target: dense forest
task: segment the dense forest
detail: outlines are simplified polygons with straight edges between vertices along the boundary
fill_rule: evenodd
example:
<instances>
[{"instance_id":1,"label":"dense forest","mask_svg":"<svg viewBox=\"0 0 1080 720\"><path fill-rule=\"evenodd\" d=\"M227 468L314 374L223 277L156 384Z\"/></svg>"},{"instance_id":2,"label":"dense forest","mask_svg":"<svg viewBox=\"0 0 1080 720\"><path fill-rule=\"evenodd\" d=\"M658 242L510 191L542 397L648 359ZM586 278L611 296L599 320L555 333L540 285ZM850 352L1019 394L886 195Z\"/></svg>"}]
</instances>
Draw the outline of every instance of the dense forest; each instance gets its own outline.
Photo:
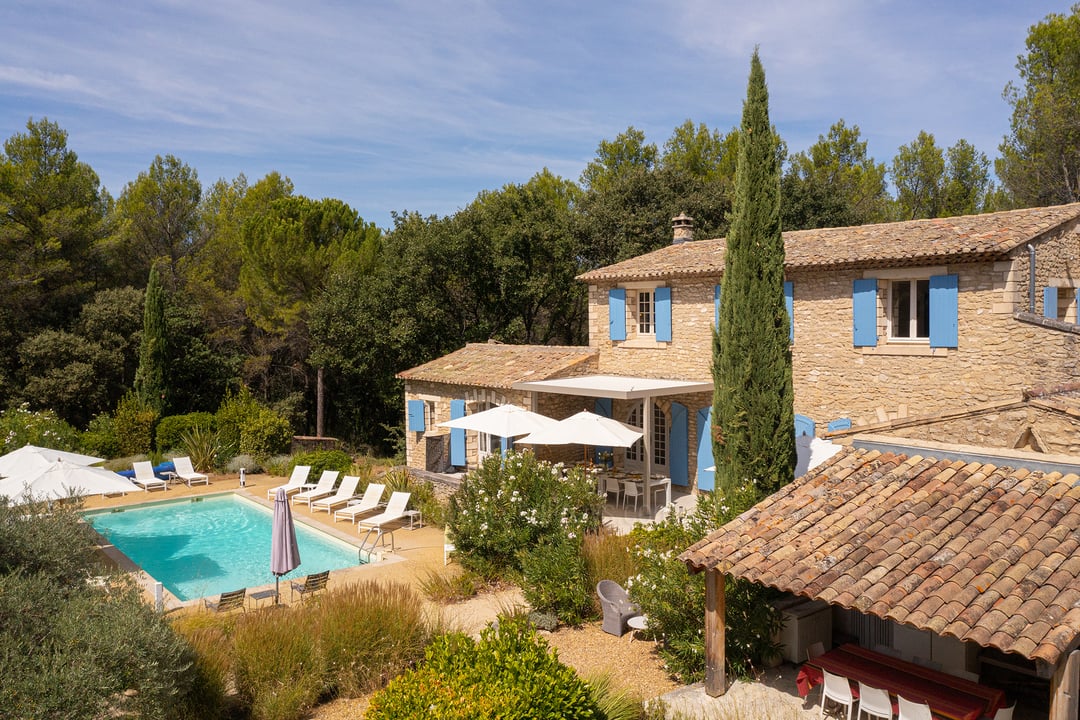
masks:
<instances>
[{"instance_id":1,"label":"dense forest","mask_svg":"<svg viewBox=\"0 0 1080 720\"><path fill-rule=\"evenodd\" d=\"M218 409L227 394L247 387L254 398L288 420L296 434L324 434L386 453L400 441L403 402L396 373L472 342L575 344L587 342L586 289L573 278L585 271L669 244L673 215L690 214L698 237L724 236L732 201L738 128L724 132L687 119L659 148L634 127L601 143L576 182L541 170L526 183L482 191L471 204L446 218L401 211L390 229L378 229L341 200L299 197L289 179L274 172L252 183L244 176L203 185L195 169L172 155L159 156L114 198L105 191L92 167L80 161L63 128L46 118L29 119L25 131L7 137L0 155L0 406L49 409L80 430L111 416L132 387L153 385L153 407L159 417ZM782 228L795 229L956 215L1080 200L1080 4L1068 15L1052 15L1029 31L1027 53L1018 59L1019 81L1004 88L1012 113L1010 134L1000 144L993 183L989 157L963 139L945 149L923 130L887 164L870 157L859 127L839 120L805 151L790 154L780 144ZM159 370L153 381L136 379L152 362ZM320 387L325 389L324 426L316 411ZM143 336L153 317L155 344Z\"/></svg>"}]
</instances>

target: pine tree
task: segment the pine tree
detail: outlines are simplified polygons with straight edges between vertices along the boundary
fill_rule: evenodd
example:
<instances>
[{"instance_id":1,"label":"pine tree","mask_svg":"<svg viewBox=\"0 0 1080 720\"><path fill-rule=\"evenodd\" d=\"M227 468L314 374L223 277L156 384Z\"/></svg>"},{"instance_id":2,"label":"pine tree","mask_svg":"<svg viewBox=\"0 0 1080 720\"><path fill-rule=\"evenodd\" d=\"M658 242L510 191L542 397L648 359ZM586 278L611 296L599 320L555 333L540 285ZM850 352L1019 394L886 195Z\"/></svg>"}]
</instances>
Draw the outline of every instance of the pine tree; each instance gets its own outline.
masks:
<instances>
[{"instance_id":1,"label":"pine tree","mask_svg":"<svg viewBox=\"0 0 1080 720\"><path fill-rule=\"evenodd\" d=\"M779 140L770 124L764 71L755 49L752 61L741 127L732 223L727 239L719 324L714 336L713 359L714 398L713 402L714 454L717 470L717 490L730 490L751 479L757 482L759 493L770 493L792 480L796 458L789 320L783 295L784 255L780 218L780 175Z\"/></svg>"},{"instance_id":2,"label":"pine tree","mask_svg":"<svg viewBox=\"0 0 1080 720\"><path fill-rule=\"evenodd\" d=\"M164 411L167 399L166 368L166 344L167 336L165 314L165 293L156 263L151 269L145 294L143 327L139 355L139 363L135 378L135 391L142 403L156 411L159 417Z\"/></svg>"}]
</instances>

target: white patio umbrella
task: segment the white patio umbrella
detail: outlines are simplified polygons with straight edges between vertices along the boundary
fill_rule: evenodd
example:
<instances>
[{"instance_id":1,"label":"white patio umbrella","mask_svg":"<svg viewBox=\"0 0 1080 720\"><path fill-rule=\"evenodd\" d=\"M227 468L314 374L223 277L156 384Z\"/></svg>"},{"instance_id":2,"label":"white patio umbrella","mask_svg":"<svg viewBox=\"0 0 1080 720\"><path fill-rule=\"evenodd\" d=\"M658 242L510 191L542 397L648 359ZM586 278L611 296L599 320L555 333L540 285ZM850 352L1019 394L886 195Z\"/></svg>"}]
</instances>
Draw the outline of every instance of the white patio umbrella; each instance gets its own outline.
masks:
<instances>
[{"instance_id":1,"label":"white patio umbrella","mask_svg":"<svg viewBox=\"0 0 1080 720\"><path fill-rule=\"evenodd\" d=\"M543 415L526 410L518 406L508 404L499 406L448 421L438 423L440 427L456 428L476 431L504 438L512 438L546 429L556 425L558 421Z\"/></svg>"},{"instance_id":2,"label":"white patio umbrella","mask_svg":"<svg viewBox=\"0 0 1080 720\"><path fill-rule=\"evenodd\" d=\"M588 446L629 447L643 437L643 431L613 419L586 411L582 411L545 429L536 431L516 442L523 444L553 445L570 444L580 444Z\"/></svg>"},{"instance_id":3,"label":"white patio umbrella","mask_svg":"<svg viewBox=\"0 0 1080 720\"><path fill-rule=\"evenodd\" d=\"M53 461L40 471L6 477L0 480L0 496L6 496L12 501L24 497L48 501L77 496L133 492L140 489L132 482L114 472L101 468L79 465L63 459Z\"/></svg>"},{"instance_id":4,"label":"white patio umbrella","mask_svg":"<svg viewBox=\"0 0 1080 720\"><path fill-rule=\"evenodd\" d=\"M279 585L281 576L293 570L300 565L300 554L288 496L283 488L278 488L275 496L271 543L271 571L275 576L275 604L279 603Z\"/></svg>"},{"instance_id":5,"label":"white patio umbrella","mask_svg":"<svg viewBox=\"0 0 1080 720\"><path fill-rule=\"evenodd\" d=\"M26 476L38 473L47 469L59 459L75 465L86 466L103 462L103 458L30 445L26 445L0 457L0 477Z\"/></svg>"}]
</instances>

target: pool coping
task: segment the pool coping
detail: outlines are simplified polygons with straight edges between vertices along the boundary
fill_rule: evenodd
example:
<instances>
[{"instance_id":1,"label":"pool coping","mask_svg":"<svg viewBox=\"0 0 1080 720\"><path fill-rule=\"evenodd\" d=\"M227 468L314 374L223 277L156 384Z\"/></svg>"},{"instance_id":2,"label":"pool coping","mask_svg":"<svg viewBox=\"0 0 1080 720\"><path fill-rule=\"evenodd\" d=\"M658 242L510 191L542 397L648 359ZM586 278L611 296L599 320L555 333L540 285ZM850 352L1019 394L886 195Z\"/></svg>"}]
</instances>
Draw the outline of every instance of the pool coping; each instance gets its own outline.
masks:
<instances>
[{"instance_id":1,"label":"pool coping","mask_svg":"<svg viewBox=\"0 0 1080 720\"><path fill-rule=\"evenodd\" d=\"M159 582L146 572L96 530L93 525L81 517L81 521L88 527L97 539L96 549L115 563L119 570L133 576L146 597L156 604L156 588ZM332 578L337 574L362 572L366 568L380 567L406 561L405 558L380 550L370 552L370 562L330 571ZM294 514L294 523L301 524L312 530L328 535L361 551L359 540L333 527L315 523ZM170 612L186 608L202 608L204 599L217 597L213 595L185 600L180 599L162 585L162 611ZM201 498L229 495L236 495L272 510L273 502L253 494L244 489L230 489L199 494ZM182 498L163 498L123 506L127 508L133 508L190 501L192 497ZM274 588L275 582L263 585L247 587L248 599L252 594ZM91 508L80 515L103 513L106 508Z\"/></svg>"}]
</instances>

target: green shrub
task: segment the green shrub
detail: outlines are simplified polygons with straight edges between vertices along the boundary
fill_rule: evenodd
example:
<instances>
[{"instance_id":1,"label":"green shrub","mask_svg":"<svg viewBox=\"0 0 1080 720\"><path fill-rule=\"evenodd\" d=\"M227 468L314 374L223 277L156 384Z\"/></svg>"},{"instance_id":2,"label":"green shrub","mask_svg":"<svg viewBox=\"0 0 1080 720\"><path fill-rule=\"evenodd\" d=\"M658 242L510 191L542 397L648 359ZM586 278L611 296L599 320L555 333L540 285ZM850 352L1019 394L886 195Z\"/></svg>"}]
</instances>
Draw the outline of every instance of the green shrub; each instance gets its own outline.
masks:
<instances>
[{"instance_id":1,"label":"green shrub","mask_svg":"<svg viewBox=\"0 0 1080 720\"><path fill-rule=\"evenodd\" d=\"M415 591L403 584L371 581L344 586L324 595L318 610L321 665L328 674L328 683L339 696L354 697L381 687L387 679L396 676L422 659L430 636L421 599Z\"/></svg>"},{"instance_id":2,"label":"green shrub","mask_svg":"<svg viewBox=\"0 0 1080 720\"><path fill-rule=\"evenodd\" d=\"M258 412L259 404L246 387L242 387L238 393L227 392L221 404L215 414L215 421L223 451L230 457L240 453L240 445L242 429L247 420Z\"/></svg>"},{"instance_id":3,"label":"green shrub","mask_svg":"<svg viewBox=\"0 0 1080 720\"><path fill-rule=\"evenodd\" d=\"M278 607L266 612L248 613L237 621L233 638L234 648L233 664L235 688L240 699L255 720L298 720L305 717L316 702L324 687L324 671L319 660L316 634L312 633L306 607L294 608Z\"/></svg>"},{"instance_id":4,"label":"green shrub","mask_svg":"<svg viewBox=\"0 0 1080 720\"><path fill-rule=\"evenodd\" d=\"M214 430L215 419L213 414L205 412L195 412L182 415L174 415L161 418L157 425L156 432L156 448L162 452L178 449L182 447L182 437L196 427L208 430Z\"/></svg>"},{"instance_id":5,"label":"green shrub","mask_svg":"<svg viewBox=\"0 0 1080 720\"><path fill-rule=\"evenodd\" d=\"M221 450L217 433L207 426L195 425L181 434L179 442L182 450L191 460L193 466L196 471L208 472L217 467Z\"/></svg>"},{"instance_id":6,"label":"green shrub","mask_svg":"<svg viewBox=\"0 0 1080 720\"><path fill-rule=\"evenodd\" d=\"M628 581L627 590L649 618L648 634L665 639L660 651L672 673L687 683L700 680L704 674L704 572L693 576L677 556L685 549L753 504L757 488L751 481L727 495L719 492L700 494L694 513L673 512L664 520L649 527L637 526L631 533L632 551L640 572ZM726 594L726 668L734 677L748 677L778 654L779 648L773 640L780 628L780 616L770 603L776 591L743 581L728 582Z\"/></svg>"},{"instance_id":7,"label":"green shrub","mask_svg":"<svg viewBox=\"0 0 1080 720\"><path fill-rule=\"evenodd\" d=\"M418 478L409 473L408 468L400 467L385 472L378 478L378 482L386 485L386 494L397 491L410 493L410 507L421 511L425 525L442 526L445 522L446 509L444 505L435 494L433 483L429 481Z\"/></svg>"},{"instance_id":8,"label":"green shrub","mask_svg":"<svg viewBox=\"0 0 1080 720\"><path fill-rule=\"evenodd\" d=\"M239 449L240 453L252 455L258 457L265 457L289 451L292 439L292 430L288 421L266 408L260 408L258 412L247 420L241 428Z\"/></svg>"},{"instance_id":9,"label":"green shrub","mask_svg":"<svg viewBox=\"0 0 1080 720\"><path fill-rule=\"evenodd\" d=\"M289 470L290 474L294 466L301 465L307 465L311 467L311 478L318 478L324 470L335 470L342 474L348 474L352 467L352 458L342 450L320 450L299 453L293 456L290 465Z\"/></svg>"},{"instance_id":10,"label":"green shrub","mask_svg":"<svg viewBox=\"0 0 1080 720\"><path fill-rule=\"evenodd\" d=\"M521 453L511 452L502 457L493 456L486 459L480 467L468 473L457 492L450 499L448 522L461 564L487 577L521 572L522 551L571 532L578 536L599 529L603 500L596 494L594 481L577 467L564 472L562 466L540 461L530 452Z\"/></svg>"},{"instance_id":11,"label":"green shrub","mask_svg":"<svg viewBox=\"0 0 1080 720\"><path fill-rule=\"evenodd\" d=\"M119 455L128 455L149 454L152 449L153 430L157 415L155 410L141 401L134 392L129 391L119 402L113 420L113 425L119 447Z\"/></svg>"},{"instance_id":12,"label":"green shrub","mask_svg":"<svg viewBox=\"0 0 1080 720\"><path fill-rule=\"evenodd\" d=\"M63 420L52 410L31 411L27 402L16 407L10 408L0 414L0 455L30 444L66 451L78 450L78 433L73 427Z\"/></svg>"},{"instance_id":13,"label":"green shrub","mask_svg":"<svg viewBox=\"0 0 1080 720\"><path fill-rule=\"evenodd\" d=\"M400 720L433 716L445 720L543 718L577 719L601 717L599 708L587 684L560 661L524 619L503 618L498 627L484 630L478 642L463 634L449 634L437 638L427 650L425 664L394 679L385 689L373 696L366 717L370 720Z\"/></svg>"},{"instance_id":14,"label":"green shrub","mask_svg":"<svg viewBox=\"0 0 1080 720\"><path fill-rule=\"evenodd\" d=\"M524 580L522 587L524 598L535 611L552 613L567 624L577 625L593 612L592 593L581 548L581 538L571 531L564 536L554 535L522 553L521 563Z\"/></svg>"},{"instance_id":15,"label":"green shrub","mask_svg":"<svg viewBox=\"0 0 1080 720\"><path fill-rule=\"evenodd\" d=\"M80 435L80 444L83 451L92 455L108 458L113 458L120 455L120 445L116 435L113 417L107 413L101 413L91 419L86 430Z\"/></svg>"}]
</instances>

